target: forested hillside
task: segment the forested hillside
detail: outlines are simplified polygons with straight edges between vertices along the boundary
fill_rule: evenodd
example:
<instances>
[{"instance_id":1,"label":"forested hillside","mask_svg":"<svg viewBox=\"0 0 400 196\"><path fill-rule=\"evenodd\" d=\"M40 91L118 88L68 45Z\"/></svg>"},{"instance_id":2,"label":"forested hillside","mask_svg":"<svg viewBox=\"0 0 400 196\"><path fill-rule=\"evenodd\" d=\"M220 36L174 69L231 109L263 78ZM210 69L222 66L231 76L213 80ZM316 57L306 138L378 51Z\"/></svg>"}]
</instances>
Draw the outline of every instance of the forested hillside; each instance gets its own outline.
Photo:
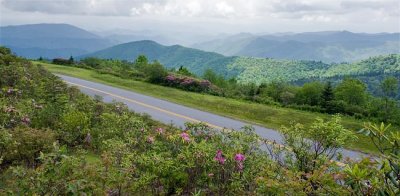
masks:
<instances>
[{"instance_id":1,"label":"forested hillside","mask_svg":"<svg viewBox=\"0 0 400 196\"><path fill-rule=\"evenodd\" d=\"M198 74L202 74L205 70L210 69L222 74L232 76L225 68L226 65L231 63L237 57L228 57L215 53L198 50L177 45L169 46L164 46L149 40L139 41L122 44L79 57L79 58L92 57L96 57L106 59L115 59L133 61L140 55L145 55L151 61L157 60L168 68L178 68L181 66L187 67L192 72Z\"/></svg>"},{"instance_id":2,"label":"forested hillside","mask_svg":"<svg viewBox=\"0 0 400 196\"><path fill-rule=\"evenodd\" d=\"M113 75L122 79L143 81L160 85L201 93L265 104L331 114L338 113L353 116L359 119L366 119L377 122L381 121L400 125L400 107L398 99L400 95L400 89L398 76L396 70L398 66L397 55L386 56L361 62L360 69L347 69L346 75L339 75L335 78L329 77L316 77L325 75L336 64L328 65L318 62L287 61L268 59L257 59L262 61L262 65L270 63L268 67L262 66L246 66L247 70L235 69L243 74L251 73L254 75L240 75L249 80L241 81L241 77L228 79L210 69L206 70L203 75L198 76L190 72L187 68L182 66L177 69L169 69L157 61L151 62L145 55L141 55L132 62L117 60L106 60L93 57L84 58L76 62L72 59L61 61L55 58L52 63L74 67L78 67L92 70L100 74L106 74ZM366 77L363 68L373 62L378 65L367 69L375 77ZM388 73L382 73L384 69ZM262 81L257 83L252 81ZM258 68L253 70L250 68Z\"/></svg>"},{"instance_id":3,"label":"forested hillside","mask_svg":"<svg viewBox=\"0 0 400 196\"><path fill-rule=\"evenodd\" d=\"M252 83L257 84L266 83L270 83L274 81L302 83L305 81L322 80L327 80L332 79L334 83L341 80L344 76L349 76L357 78L363 78L363 76L373 76L362 80L369 86L371 91L375 91L375 84L379 83L385 76L390 75L397 77L400 72L400 54L395 54L372 57L352 63L324 63L320 61L288 60L283 60L267 58L241 57L228 57L218 54L184 47L176 45L172 46L164 46L152 41L140 41L119 45L80 57L78 58L95 57L106 59L113 59L133 61L140 55L145 55L151 61L157 60L169 69L177 69L183 66L196 75L201 76L208 70L212 70L216 74L221 75L227 79L234 78L240 83L247 84Z\"/></svg>"},{"instance_id":4,"label":"forested hillside","mask_svg":"<svg viewBox=\"0 0 400 196\"><path fill-rule=\"evenodd\" d=\"M241 70L237 78L240 82L247 83L260 83L280 80L289 82L298 80L318 78L326 78L342 76L373 75L396 74L400 74L400 54L394 54L390 55L386 55L368 58L368 59L353 63L330 64L314 61L295 61L270 59L243 57L237 58L232 64L228 65L228 69L237 70Z\"/></svg>"},{"instance_id":5,"label":"forested hillside","mask_svg":"<svg viewBox=\"0 0 400 196\"><path fill-rule=\"evenodd\" d=\"M159 124L130 111L122 103L104 104L99 96L94 99L84 95L75 88L69 87L58 78L38 65L33 65L29 61L13 56L9 50L2 47L0 51L0 102L2 106L0 113L0 195L126 195L147 194L174 195L207 194L214 195L285 194L316 195L321 194L336 195L375 194L381 193L389 195L399 194L399 182L395 179L399 174L399 135L388 131L387 126L366 125L363 133L376 141L381 156L376 162L366 158L360 162L348 160L343 165L330 161L336 155L336 150L348 142L358 138L340 124L340 119L337 115L328 121L318 119L307 129L300 124L282 128L286 148L274 145L268 146L268 151L260 147L267 142L258 137L250 127L246 127L239 131L216 131L204 125L187 124L185 131ZM389 165L382 170L378 166Z\"/></svg>"}]
</instances>

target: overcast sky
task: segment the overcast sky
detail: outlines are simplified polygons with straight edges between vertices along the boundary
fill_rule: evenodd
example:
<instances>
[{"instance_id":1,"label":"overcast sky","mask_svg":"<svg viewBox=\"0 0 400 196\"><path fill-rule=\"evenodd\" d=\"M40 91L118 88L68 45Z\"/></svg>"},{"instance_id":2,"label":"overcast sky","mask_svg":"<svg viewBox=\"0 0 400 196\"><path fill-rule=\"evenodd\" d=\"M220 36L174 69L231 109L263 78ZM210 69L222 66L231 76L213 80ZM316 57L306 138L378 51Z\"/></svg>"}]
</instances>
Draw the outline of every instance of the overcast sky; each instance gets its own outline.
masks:
<instances>
[{"instance_id":1,"label":"overcast sky","mask_svg":"<svg viewBox=\"0 0 400 196\"><path fill-rule=\"evenodd\" d=\"M86 29L99 31L119 29L167 31L184 31L216 33L227 33L250 32L257 33L318 31L327 30L348 30L356 32L400 32L400 0L0 0L0 18L1 26L34 23L66 23L79 26Z\"/></svg>"}]
</instances>

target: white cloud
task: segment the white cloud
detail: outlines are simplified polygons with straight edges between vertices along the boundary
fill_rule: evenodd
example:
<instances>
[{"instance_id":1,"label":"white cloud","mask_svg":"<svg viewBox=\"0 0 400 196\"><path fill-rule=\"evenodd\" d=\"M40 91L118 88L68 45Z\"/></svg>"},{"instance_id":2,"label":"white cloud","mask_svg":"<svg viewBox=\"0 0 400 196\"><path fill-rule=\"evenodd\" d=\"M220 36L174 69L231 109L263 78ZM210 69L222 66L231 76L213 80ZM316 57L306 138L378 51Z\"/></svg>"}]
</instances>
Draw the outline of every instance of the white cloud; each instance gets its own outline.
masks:
<instances>
[{"instance_id":1,"label":"white cloud","mask_svg":"<svg viewBox=\"0 0 400 196\"><path fill-rule=\"evenodd\" d=\"M266 29L272 24L279 25L283 29L282 25L288 25L287 29L296 28L301 29L315 22L317 23L313 26L317 29L330 26L337 28L353 28L361 22L367 23L365 25L370 25L369 29L373 30L375 24L368 24L374 22L381 26L385 25L385 29L392 29L392 31L399 31L400 9L399 0L0 0L0 8L2 12L0 15L0 21L13 20L32 20L33 13L39 13L50 18L57 18L56 15L83 17L89 18L98 16L109 19L114 17L127 18L137 21L142 18L147 20L162 21L187 24L203 22L210 23L216 23L220 22L234 26L247 26L252 25L258 28L262 26ZM6 12L16 16L24 16L20 18L14 18L1 14ZM214 25L220 28L226 28L222 26ZM321 26L324 22L327 26ZM335 22L337 26L331 26Z\"/></svg>"},{"instance_id":2,"label":"white cloud","mask_svg":"<svg viewBox=\"0 0 400 196\"><path fill-rule=\"evenodd\" d=\"M219 13L224 16L225 16L235 13L235 8L223 1L222 2L218 2L216 5L216 9L217 13Z\"/></svg>"}]
</instances>

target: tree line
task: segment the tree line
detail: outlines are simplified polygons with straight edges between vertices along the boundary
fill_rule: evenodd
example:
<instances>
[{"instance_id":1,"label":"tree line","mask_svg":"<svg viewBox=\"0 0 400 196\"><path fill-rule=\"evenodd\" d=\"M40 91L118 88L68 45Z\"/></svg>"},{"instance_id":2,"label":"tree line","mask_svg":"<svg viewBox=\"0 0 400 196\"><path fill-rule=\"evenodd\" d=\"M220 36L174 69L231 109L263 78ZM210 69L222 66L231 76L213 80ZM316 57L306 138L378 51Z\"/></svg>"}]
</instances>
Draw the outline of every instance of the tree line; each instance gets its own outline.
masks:
<instances>
[{"instance_id":1,"label":"tree line","mask_svg":"<svg viewBox=\"0 0 400 196\"><path fill-rule=\"evenodd\" d=\"M391 76L384 78L377 84L379 93L372 93L368 90L368 86L361 80L356 78L348 77L331 81L311 81L302 83L302 85L297 85L282 81L274 81L257 85L253 83L244 84L239 82L234 78L227 78L214 72L213 70L208 69L199 77L192 73L186 68L183 65L176 69L167 69L160 63L156 61L150 63L145 55L141 55L133 62L108 59L107 60L89 57L73 63L73 65L95 70L101 73L111 74L119 77L145 81L153 83L185 90L238 99L254 102L317 112L332 114L338 113L353 116L359 119L363 118L379 122L379 121L399 124L400 120L400 109L399 102L396 98L400 95L399 81L397 77ZM67 61L71 62L71 58Z\"/></svg>"},{"instance_id":2,"label":"tree line","mask_svg":"<svg viewBox=\"0 0 400 196\"><path fill-rule=\"evenodd\" d=\"M237 131L231 130L217 131L203 124L186 124L186 128L182 129L157 123L147 117L136 114L128 109L124 104L116 102L109 104L103 103L100 97L91 98L83 94L76 88L67 86L63 81L40 66L12 55L10 50L0 47L0 148L0 195L135 195L140 194L163 195L398 195L400 190L399 179L399 167L400 137L399 132L392 132L388 129L390 125L367 123L360 133L370 137L379 150L379 159L366 158L360 161L342 160L343 164L331 161L334 157L341 159L337 151L347 142L358 139L356 134L342 127L338 115L327 121L318 118L309 128L297 123L282 129L285 147L271 143L258 136L250 126ZM261 147L267 143L268 150ZM183 68L179 72L186 73ZM144 72L150 74L155 72Z\"/></svg>"}]
</instances>

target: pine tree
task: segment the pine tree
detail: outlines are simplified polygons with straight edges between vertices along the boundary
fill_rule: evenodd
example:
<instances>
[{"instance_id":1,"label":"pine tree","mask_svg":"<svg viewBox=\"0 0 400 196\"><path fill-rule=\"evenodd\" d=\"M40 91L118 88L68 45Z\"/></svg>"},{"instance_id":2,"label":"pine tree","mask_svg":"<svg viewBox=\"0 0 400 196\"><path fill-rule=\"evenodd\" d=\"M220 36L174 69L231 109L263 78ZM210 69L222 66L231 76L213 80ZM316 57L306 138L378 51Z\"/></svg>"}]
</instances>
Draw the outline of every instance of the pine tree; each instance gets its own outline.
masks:
<instances>
[{"instance_id":1,"label":"pine tree","mask_svg":"<svg viewBox=\"0 0 400 196\"><path fill-rule=\"evenodd\" d=\"M74 65L74 59L71 55L68 61L68 64L72 65L73 63Z\"/></svg>"},{"instance_id":2,"label":"pine tree","mask_svg":"<svg viewBox=\"0 0 400 196\"><path fill-rule=\"evenodd\" d=\"M334 113L335 111L334 105L333 103L334 99L334 95L333 88L331 82L328 82L325 86L322 95L322 105L321 105L324 110L328 113Z\"/></svg>"}]
</instances>

